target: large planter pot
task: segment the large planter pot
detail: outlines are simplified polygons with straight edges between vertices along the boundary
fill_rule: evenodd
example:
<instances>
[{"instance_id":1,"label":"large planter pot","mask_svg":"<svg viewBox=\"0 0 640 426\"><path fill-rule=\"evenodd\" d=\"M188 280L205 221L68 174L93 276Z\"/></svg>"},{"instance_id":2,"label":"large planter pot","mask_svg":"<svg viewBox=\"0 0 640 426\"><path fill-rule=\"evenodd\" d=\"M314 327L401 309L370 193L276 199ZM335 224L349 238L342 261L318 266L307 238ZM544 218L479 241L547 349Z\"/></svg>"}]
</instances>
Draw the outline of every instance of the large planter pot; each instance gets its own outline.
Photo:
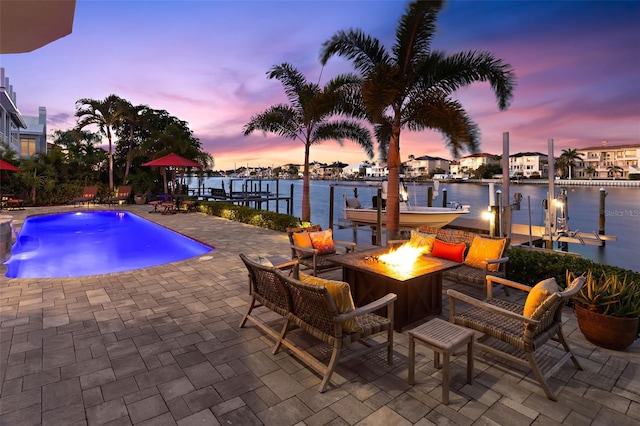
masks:
<instances>
[{"instance_id":1,"label":"large planter pot","mask_svg":"<svg viewBox=\"0 0 640 426\"><path fill-rule=\"evenodd\" d=\"M638 334L640 318L622 318L605 315L593 312L576 304L574 307L577 318L578 325L581 331L587 340L596 345L609 349L623 351L634 342Z\"/></svg>"},{"instance_id":2,"label":"large planter pot","mask_svg":"<svg viewBox=\"0 0 640 426\"><path fill-rule=\"evenodd\" d=\"M144 195L136 195L135 194L134 199L135 204L140 205L141 205L145 204L146 198Z\"/></svg>"}]
</instances>

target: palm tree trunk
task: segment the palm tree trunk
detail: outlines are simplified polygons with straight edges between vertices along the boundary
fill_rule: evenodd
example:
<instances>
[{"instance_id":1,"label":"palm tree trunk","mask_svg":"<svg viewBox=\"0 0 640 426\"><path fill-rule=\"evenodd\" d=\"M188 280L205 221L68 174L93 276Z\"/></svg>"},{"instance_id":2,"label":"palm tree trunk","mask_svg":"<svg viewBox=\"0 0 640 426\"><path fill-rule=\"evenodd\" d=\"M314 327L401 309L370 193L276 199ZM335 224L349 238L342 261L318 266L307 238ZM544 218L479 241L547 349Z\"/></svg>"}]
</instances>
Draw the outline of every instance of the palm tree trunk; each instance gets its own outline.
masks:
<instances>
[{"instance_id":1,"label":"palm tree trunk","mask_svg":"<svg viewBox=\"0 0 640 426\"><path fill-rule=\"evenodd\" d=\"M107 127L107 133L109 148L108 152L109 170L109 187L110 193L113 192L114 187L113 172L113 159L112 144L112 140L111 133L109 127Z\"/></svg>"},{"instance_id":2,"label":"palm tree trunk","mask_svg":"<svg viewBox=\"0 0 640 426\"><path fill-rule=\"evenodd\" d=\"M164 194L168 194L168 188L166 172L166 167L162 167L162 171L164 184Z\"/></svg>"},{"instance_id":3,"label":"palm tree trunk","mask_svg":"<svg viewBox=\"0 0 640 426\"><path fill-rule=\"evenodd\" d=\"M400 149L399 145L400 131L400 115L397 113L393 124L388 153L387 165L388 169L388 182L386 210L386 225L387 239L395 239L399 231L399 182L400 160Z\"/></svg>"},{"instance_id":4,"label":"palm tree trunk","mask_svg":"<svg viewBox=\"0 0 640 426\"><path fill-rule=\"evenodd\" d=\"M133 128L131 125L130 130L130 134L128 150L126 159L126 163L124 177L125 181L128 176L129 173L132 160L133 138Z\"/></svg>"},{"instance_id":5,"label":"palm tree trunk","mask_svg":"<svg viewBox=\"0 0 640 426\"><path fill-rule=\"evenodd\" d=\"M310 144L308 141L305 145L304 163L303 172L303 195L302 199L301 220L304 222L310 222L310 189L309 178L310 180L309 171Z\"/></svg>"}]
</instances>

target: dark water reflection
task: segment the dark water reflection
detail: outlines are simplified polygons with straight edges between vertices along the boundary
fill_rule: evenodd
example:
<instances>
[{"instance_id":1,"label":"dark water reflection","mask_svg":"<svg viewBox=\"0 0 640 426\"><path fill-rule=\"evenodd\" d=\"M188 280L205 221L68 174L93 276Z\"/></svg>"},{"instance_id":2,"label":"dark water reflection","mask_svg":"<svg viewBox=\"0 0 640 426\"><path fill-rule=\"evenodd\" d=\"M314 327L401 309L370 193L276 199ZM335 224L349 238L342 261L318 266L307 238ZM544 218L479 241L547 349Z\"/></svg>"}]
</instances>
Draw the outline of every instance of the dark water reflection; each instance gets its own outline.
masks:
<instances>
[{"instance_id":1,"label":"dark water reflection","mask_svg":"<svg viewBox=\"0 0 640 426\"><path fill-rule=\"evenodd\" d=\"M640 271L640 188L606 187L605 212L605 230L607 235L617 236L617 241L607 243L606 247L600 247L576 244L569 244L569 250L596 261ZM567 187L557 184L555 190L557 195L562 188L567 189L569 228L573 231L578 230L584 234L598 232L599 226L599 208L600 192L598 187ZM441 185L438 197L434 199L433 206L442 206L444 188L447 193L447 201L457 201L471 206L471 213L465 217L480 219L489 204L489 186L485 184L461 183L449 183ZM544 210L541 201L547 197L548 187L544 185L519 184L510 186L511 200L514 193L518 192L522 194L521 210L514 212L513 223L529 224L529 210L532 225L544 226ZM312 222L327 227L329 222L329 188L333 181L310 181ZM302 180L278 182L281 195L289 195L291 184L294 189L294 215L300 218L301 212ZM371 242L371 233L367 227L356 232L350 229L336 230L336 239L365 242ZM432 184L419 184L407 183L412 205L427 205L427 188ZM343 196L353 197L353 188L335 187L334 221L342 217ZM374 188L358 188L358 197L365 206L371 204L371 197L376 193ZM223 180L228 190L230 180L218 178L208 178L205 183L205 187L221 187ZM280 211L285 212L285 204L281 201ZM233 184L236 189L240 189L240 181ZM275 192L275 186L273 182L268 189ZM272 203L268 209L274 211L276 206ZM495 190L501 189L501 185L495 185ZM190 186L197 187L195 180Z\"/></svg>"}]
</instances>

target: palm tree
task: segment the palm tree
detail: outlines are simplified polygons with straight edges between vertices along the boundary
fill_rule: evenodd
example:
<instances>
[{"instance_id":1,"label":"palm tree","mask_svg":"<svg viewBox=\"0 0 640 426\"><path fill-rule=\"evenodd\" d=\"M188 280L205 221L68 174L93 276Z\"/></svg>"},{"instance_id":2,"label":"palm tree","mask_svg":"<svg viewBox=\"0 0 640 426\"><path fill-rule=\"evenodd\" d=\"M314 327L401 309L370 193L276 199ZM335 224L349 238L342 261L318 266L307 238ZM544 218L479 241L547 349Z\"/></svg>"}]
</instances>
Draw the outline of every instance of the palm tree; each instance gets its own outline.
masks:
<instances>
[{"instance_id":1,"label":"palm tree","mask_svg":"<svg viewBox=\"0 0 640 426\"><path fill-rule=\"evenodd\" d=\"M347 119L338 119L337 115L355 116L363 109L358 107L361 103L357 97L359 80L351 75L341 75L331 80L322 88L317 84L309 82L296 68L287 63L274 66L268 73L268 78L280 80L290 103L275 105L260 113L251 117L243 129L245 137L257 130L273 133L286 138L301 141L304 145L303 191L301 218L303 222L310 222L309 168L310 146L329 140L336 140L341 144L344 139L350 139L362 147L370 158L373 158L373 147L370 132L358 122Z\"/></svg>"},{"instance_id":2,"label":"palm tree","mask_svg":"<svg viewBox=\"0 0 640 426\"><path fill-rule=\"evenodd\" d=\"M560 156L554 160L554 170L555 174L561 178L565 176L565 171L567 168L567 159L564 157Z\"/></svg>"},{"instance_id":3,"label":"palm tree","mask_svg":"<svg viewBox=\"0 0 640 426\"><path fill-rule=\"evenodd\" d=\"M616 165L612 165L607 168L609 176L610 175L612 175L614 180L618 174L622 174L624 171L622 167Z\"/></svg>"},{"instance_id":4,"label":"palm tree","mask_svg":"<svg viewBox=\"0 0 640 426\"><path fill-rule=\"evenodd\" d=\"M397 25L395 41L390 53L382 46L379 40L365 34L360 30L340 31L323 44L320 54L321 63L325 64L335 54L353 61L355 69L361 73L363 79L361 87L363 101L368 119L373 123L382 153L386 153L389 174L387 208L387 229L388 237L396 234L399 229L399 197L400 133L402 128L417 131L428 129L439 130L445 137L454 157L458 158L462 150L477 151L479 140L479 131L458 100L451 97L456 90L475 82L488 81L497 98L499 109L506 109L511 99L515 81L515 75L511 67L487 52L470 51L450 55L437 51L432 51L430 45L435 32L435 22L444 1L412 1Z\"/></svg>"},{"instance_id":5,"label":"palm tree","mask_svg":"<svg viewBox=\"0 0 640 426\"><path fill-rule=\"evenodd\" d=\"M148 108L146 105L141 105L135 106L123 99L121 107L122 109L122 117L121 122L128 130L128 147L126 153L126 162L124 174L124 180L126 181L128 177L133 159L134 145L134 130L142 124L142 117L141 117Z\"/></svg>"},{"instance_id":6,"label":"palm tree","mask_svg":"<svg viewBox=\"0 0 640 426\"><path fill-rule=\"evenodd\" d=\"M597 170L592 166L590 165L585 168L585 172L590 179L591 179L594 174L595 174Z\"/></svg>"},{"instance_id":7,"label":"palm tree","mask_svg":"<svg viewBox=\"0 0 640 426\"><path fill-rule=\"evenodd\" d=\"M124 111L123 106L125 101L119 97L113 94L108 96L102 101L86 98L81 99L76 102L76 111L75 115L78 119L76 129L80 130L90 125L96 125L100 133L104 134L108 140L109 183L109 188L112 192L114 187L113 173L112 127L117 125L124 119Z\"/></svg>"},{"instance_id":8,"label":"palm tree","mask_svg":"<svg viewBox=\"0 0 640 426\"><path fill-rule=\"evenodd\" d=\"M576 160L582 160L582 157L578 154L577 149L563 149L560 157L564 160L564 164L568 169L568 178L571 179L572 177L572 167L575 167L576 163Z\"/></svg>"}]
</instances>

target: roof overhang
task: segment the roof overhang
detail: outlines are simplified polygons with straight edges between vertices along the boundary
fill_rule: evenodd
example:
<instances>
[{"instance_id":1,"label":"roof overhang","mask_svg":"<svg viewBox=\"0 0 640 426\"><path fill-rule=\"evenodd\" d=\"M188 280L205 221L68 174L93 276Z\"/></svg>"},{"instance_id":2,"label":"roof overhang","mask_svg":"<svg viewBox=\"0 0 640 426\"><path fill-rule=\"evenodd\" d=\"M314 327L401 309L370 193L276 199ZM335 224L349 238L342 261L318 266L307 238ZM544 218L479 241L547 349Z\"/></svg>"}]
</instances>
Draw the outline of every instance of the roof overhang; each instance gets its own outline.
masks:
<instances>
[{"instance_id":1,"label":"roof overhang","mask_svg":"<svg viewBox=\"0 0 640 426\"><path fill-rule=\"evenodd\" d=\"M0 104L7 112L11 118L12 122L18 127L27 128L27 124L25 122L23 117L11 98L8 95L4 87L0 87Z\"/></svg>"},{"instance_id":2,"label":"roof overhang","mask_svg":"<svg viewBox=\"0 0 640 426\"><path fill-rule=\"evenodd\" d=\"M30 52L68 35L72 32L75 11L76 0L0 0L0 54Z\"/></svg>"}]
</instances>

